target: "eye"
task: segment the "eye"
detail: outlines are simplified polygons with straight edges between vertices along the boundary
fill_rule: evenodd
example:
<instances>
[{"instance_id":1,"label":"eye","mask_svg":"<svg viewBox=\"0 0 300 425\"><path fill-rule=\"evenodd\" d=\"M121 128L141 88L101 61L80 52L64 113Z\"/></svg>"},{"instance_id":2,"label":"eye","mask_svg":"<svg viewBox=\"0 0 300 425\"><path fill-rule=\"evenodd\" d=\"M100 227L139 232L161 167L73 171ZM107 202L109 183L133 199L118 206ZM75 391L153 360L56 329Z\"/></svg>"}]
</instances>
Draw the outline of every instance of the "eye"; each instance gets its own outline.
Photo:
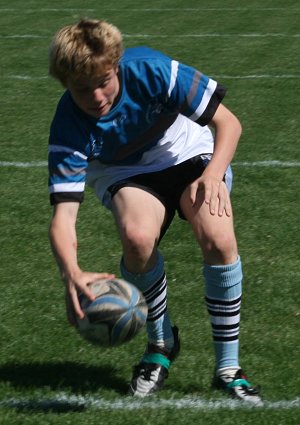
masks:
<instances>
[{"instance_id":1,"label":"eye","mask_svg":"<svg viewBox=\"0 0 300 425\"><path fill-rule=\"evenodd\" d=\"M104 78L106 79L102 80L98 83L98 87L101 88L102 88L106 87L109 83L111 79L112 78L107 77L109 78Z\"/></svg>"}]
</instances>

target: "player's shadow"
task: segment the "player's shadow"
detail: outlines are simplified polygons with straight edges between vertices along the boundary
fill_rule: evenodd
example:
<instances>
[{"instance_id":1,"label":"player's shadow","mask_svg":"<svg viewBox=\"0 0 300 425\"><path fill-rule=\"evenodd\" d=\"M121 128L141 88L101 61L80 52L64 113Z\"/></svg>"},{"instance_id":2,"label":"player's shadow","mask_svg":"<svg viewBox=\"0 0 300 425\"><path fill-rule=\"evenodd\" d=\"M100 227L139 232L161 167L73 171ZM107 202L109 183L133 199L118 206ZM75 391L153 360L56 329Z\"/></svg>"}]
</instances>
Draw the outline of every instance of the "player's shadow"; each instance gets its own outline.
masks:
<instances>
[{"instance_id":1,"label":"player's shadow","mask_svg":"<svg viewBox=\"0 0 300 425\"><path fill-rule=\"evenodd\" d=\"M120 394L127 394L128 383L117 375L117 370L109 366L102 366L96 367L69 362L55 363L24 363L20 364L10 363L0 366L0 381L8 384L19 390L26 389L44 388L57 392L62 392L67 391L79 395L90 394L97 391L102 388L107 389L114 390ZM84 404L72 403L63 400L57 401L46 400L39 403L22 402L14 403L10 406L19 410L50 410L60 412L72 410L82 410L85 408Z\"/></svg>"},{"instance_id":2,"label":"player's shadow","mask_svg":"<svg viewBox=\"0 0 300 425\"><path fill-rule=\"evenodd\" d=\"M24 363L20 364L10 363L0 366L0 381L5 382L19 389L26 388L37 388L46 387L52 390L57 391L70 390L74 393L79 394L90 393L98 390L102 388L111 389L121 394L127 393L127 384L124 380L117 376L117 370L108 365L100 366L92 366L69 362L55 363L47 362L49 363Z\"/></svg>"}]
</instances>

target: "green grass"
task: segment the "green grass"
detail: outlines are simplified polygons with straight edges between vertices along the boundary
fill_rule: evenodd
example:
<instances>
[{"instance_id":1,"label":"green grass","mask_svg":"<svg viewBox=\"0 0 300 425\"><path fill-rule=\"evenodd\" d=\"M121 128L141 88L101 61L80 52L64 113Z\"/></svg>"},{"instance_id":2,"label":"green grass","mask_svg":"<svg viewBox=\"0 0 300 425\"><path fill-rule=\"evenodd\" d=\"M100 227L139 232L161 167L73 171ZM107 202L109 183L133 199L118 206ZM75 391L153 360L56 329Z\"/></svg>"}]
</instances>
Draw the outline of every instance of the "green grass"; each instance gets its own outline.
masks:
<instances>
[{"instance_id":1,"label":"green grass","mask_svg":"<svg viewBox=\"0 0 300 425\"><path fill-rule=\"evenodd\" d=\"M126 0L113 4L90 0L59 1L11 0L7 6L0 7L1 88L0 157L1 292L0 353L0 425L97 424L205 424L226 425L234 422L290 425L300 423L300 375L299 232L299 139L298 110L300 9L297 1L226 1L154 0L150 3ZM49 124L62 88L47 76L47 53L52 34L63 25L73 22L82 16L104 18L118 25L125 35L125 45L148 44L198 68L229 87L225 102L241 118L244 131L235 159L233 199L236 229L244 272L244 299L241 329L241 361L253 382L262 383L264 399L271 404L263 409L248 409L216 404L228 401L226 397L209 389L214 364L209 323L203 300L202 257L186 223L175 219L161 246L165 258L169 284L169 303L171 314L182 333L182 353L173 366L164 390L155 399L157 409L147 402L137 407L125 396L132 365L139 360L145 341L144 332L126 346L110 350L100 350L83 342L73 329L68 326L64 309L64 293L50 249L47 234L51 211L48 200L46 167L25 168L4 166L3 162L46 161ZM78 220L79 260L84 269L118 272L121 251L112 219L88 189ZM252 167L239 164L273 160L298 163L298 167ZM175 407L175 400L203 400L206 407ZM282 403L298 399L298 405L284 409ZM174 404L171 408L163 404L167 400Z\"/></svg>"}]
</instances>

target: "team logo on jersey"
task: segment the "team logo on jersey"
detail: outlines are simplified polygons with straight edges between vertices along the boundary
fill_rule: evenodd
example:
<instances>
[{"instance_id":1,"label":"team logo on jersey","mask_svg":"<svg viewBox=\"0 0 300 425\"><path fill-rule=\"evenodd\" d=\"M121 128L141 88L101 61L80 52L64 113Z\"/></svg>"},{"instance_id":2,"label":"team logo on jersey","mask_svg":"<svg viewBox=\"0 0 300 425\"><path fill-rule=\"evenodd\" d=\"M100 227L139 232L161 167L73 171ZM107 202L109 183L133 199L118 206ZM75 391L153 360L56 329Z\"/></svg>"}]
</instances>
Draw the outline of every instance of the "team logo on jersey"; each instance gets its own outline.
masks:
<instances>
[{"instance_id":1,"label":"team logo on jersey","mask_svg":"<svg viewBox=\"0 0 300 425\"><path fill-rule=\"evenodd\" d=\"M150 123L159 115L160 115L163 109L163 104L159 103L157 99L154 99L149 102L148 107L146 113L146 118L149 123Z\"/></svg>"},{"instance_id":2,"label":"team logo on jersey","mask_svg":"<svg viewBox=\"0 0 300 425\"><path fill-rule=\"evenodd\" d=\"M113 125L113 126L117 127L119 126L126 120L127 116L125 114L121 114L118 118L114 119L112 123Z\"/></svg>"},{"instance_id":3,"label":"team logo on jersey","mask_svg":"<svg viewBox=\"0 0 300 425\"><path fill-rule=\"evenodd\" d=\"M88 158L88 160L96 159L100 157L102 149L103 144L103 140L101 136L95 139L91 134L90 136L90 154Z\"/></svg>"}]
</instances>

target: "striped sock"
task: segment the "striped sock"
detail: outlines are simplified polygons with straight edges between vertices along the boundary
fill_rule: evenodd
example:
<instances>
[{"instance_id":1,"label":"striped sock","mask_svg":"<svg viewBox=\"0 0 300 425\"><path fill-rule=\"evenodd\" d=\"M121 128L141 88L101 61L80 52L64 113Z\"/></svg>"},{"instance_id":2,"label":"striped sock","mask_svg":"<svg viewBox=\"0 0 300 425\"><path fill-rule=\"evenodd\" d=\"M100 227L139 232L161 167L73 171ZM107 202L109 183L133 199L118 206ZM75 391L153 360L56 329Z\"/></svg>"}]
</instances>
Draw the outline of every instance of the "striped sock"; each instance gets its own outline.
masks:
<instances>
[{"instance_id":1,"label":"striped sock","mask_svg":"<svg viewBox=\"0 0 300 425\"><path fill-rule=\"evenodd\" d=\"M240 312L242 289L242 270L240 256L234 264L220 266L216 266L204 265L204 275L206 282L206 303L209 314L212 327L212 332L216 357L216 369L231 367L237 367L239 364L239 334Z\"/></svg>"},{"instance_id":2,"label":"striped sock","mask_svg":"<svg viewBox=\"0 0 300 425\"><path fill-rule=\"evenodd\" d=\"M135 274L128 271L125 267L123 258L121 262L121 273L124 279L130 282L140 289L144 295L148 306L147 331L149 343L154 344L162 348L172 349L174 344L174 339L170 321L167 310L167 281L164 269L164 261L162 256L158 252L158 259L154 268L145 274Z\"/></svg>"}]
</instances>

